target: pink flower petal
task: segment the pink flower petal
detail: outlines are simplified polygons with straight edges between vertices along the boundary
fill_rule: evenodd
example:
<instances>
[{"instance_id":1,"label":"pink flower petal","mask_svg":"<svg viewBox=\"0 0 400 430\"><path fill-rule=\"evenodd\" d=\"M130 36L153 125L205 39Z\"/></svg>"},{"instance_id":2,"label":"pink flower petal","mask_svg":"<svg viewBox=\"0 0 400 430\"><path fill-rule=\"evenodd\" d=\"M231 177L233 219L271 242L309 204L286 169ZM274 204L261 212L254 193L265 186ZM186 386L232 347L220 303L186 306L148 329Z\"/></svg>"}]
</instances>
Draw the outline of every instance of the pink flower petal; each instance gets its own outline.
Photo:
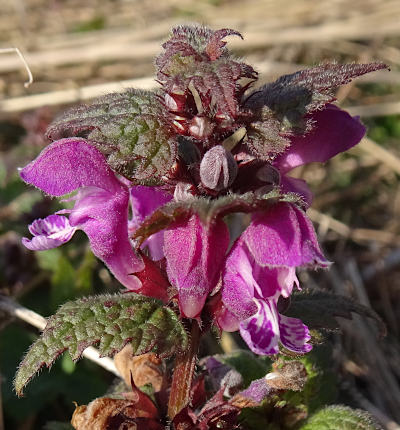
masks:
<instances>
[{"instance_id":1,"label":"pink flower petal","mask_svg":"<svg viewBox=\"0 0 400 430\"><path fill-rule=\"evenodd\" d=\"M82 229L88 236L93 253L104 262L119 281L130 290L138 290L141 286L141 281L131 274L143 270L144 264L142 260L133 250L128 235L128 216L129 194L127 186L120 182L107 164L103 155L83 139L72 138L57 141L48 146L41 154L21 171L21 176L25 182L33 185L54 196L59 196L78 190L74 198L76 206L70 211L69 224L74 229ZM47 246L43 240L33 238L31 246ZM44 229L43 225L39 225L32 228L33 235ZM48 247L55 242L47 242ZM26 239L24 244L29 246Z\"/></svg>"},{"instance_id":2,"label":"pink flower petal","mask_svg":"<svg viewBox=\"0 0 400 430\"><path fill-rule=\"evenodd\" d=\"M98 150L89 144L86 140L78 138L68 138L59 140L54 142L44 149L38 157L21 170L20 175L24 181L39 188L46 193L52 196L61 196L70 193L79 188L90 186L101 188L112 192L117 191L120 187L120 183L112 171L108 166L104 157Z\"/></svg>"},{"instance_id":3,"label":"pink flower petal","mask_svg":"<svg viewBox=\"0 0 400 430\"><path fill-rule=\"evenodd\" d=\"M164 233L164 251L167 262L167 271L170 282L178 289L181 311L187 317L192 318L197 316L200 312L208 295L217 284L227 248L229 244L229 233L226 225L221 219L206 227L197 215L193 215L189 218L173 223Z\"/></svg>"},{"instance_id":4,"label":"pink flower petal","mask_svg":"<svg viewBox=\"0 0 400 430\"><path fill-rule=\"evenodd\" d=\"M280 340L283 345L288 349L294 352L303 354L308 352L312 349L312 345L307 343L311 338L308 327L302 323L302 321L296 318L293 318L282 315L279 315L280 336Z\"/></svg>"},{"instance_id":5,"label":"pink flower petal","mask_svg":"<svg viewBox=\"0 0 400 430\"><path fill-rule=\"evenodd\" d=\"M56 215L51 215L43 219L37 219L29 226L29 230L34 237L30 240L27 238L22 238L22 244L31 250L48 250L62 245L70 240L76 230L76 228L70 225L68 218Z\"/></svg>"},{"instance_id":6,"label":"pink flower petal","mask_svg":"<svg viewBox=\"0 0 400 430\"><path fill-rule=\"evenodd\" d=\"M325 162L339 153L348 150L359 142L365 134L365 128L361 123L357 117L352 117L346 112L333 105L328 104L325 109L313 113L309 118L315 122L313 130L304 136L298 137L296 136L291 139L291 144L287 150L276 158L274 164L283 174L298 166L312 162Z\"/></svg>"},{"instance_id":7,"label":"pink flower petal","mask_svg":"<svg viewBox=\"0 0 400 430\"><path fill-rule=\"evenodd\" d=\"M260 355L266 355L277 354L279 351L279 341L286 348L294 352L303 354L308 352L312 349L311 345L307 343L311 338L307 327L299 319L287 317L278 313L275 301L261 300L254 300L257 304L258 309L257 313L246 320L240 323L240 332L242 337L253 352Z\"/></svg>"},{"instance_id":8,"label":"pink flower petal","mask_svg":"<svg viewBox=\"0 0 400 430\"><path fill-rule=\"evenodd\" d=\"M154 187L140 186L137 186L130 188L130 195L132 212L132 216L129 222L128 227L130 237L135 230L136 230L146 217L150 215L161 206L169 202L173 197ZM163 247L164 245L164 232L160 231L152 235L146 240L144 242L141 248L147 248L150 256L153 261L158 261L164 257Z\"/></svg>"},{"instance_id":9,"label":"pink flower petal","mask_svg":"<svg viewBox=\"0 0 400 430\"><path fill-rule=\"evenodd\" d=\"M279 353L279 318L276 306L273 302L257 300L256 301L258 312L246 320L240 323L240 334L250 348L255 354L262 355L271 355Z\"/></svg>"},{"instance_id":10,"label":"pink flower petal","mask_svg":"<svg viewBox=\"0 0 400 430\"><path fill-rule=\"evenodd\" d=\"M286 203L277 203L263 212L258 212L253 216L253 220L249 227L245 230L242 236L250 251L258 264L262 266L277 267L281 266L286 267L311 266L312 267L327 267L329 264L321 252L314 229L311 222L306 216L303 211L292 204Z\"/></svg>"}]
</instances>

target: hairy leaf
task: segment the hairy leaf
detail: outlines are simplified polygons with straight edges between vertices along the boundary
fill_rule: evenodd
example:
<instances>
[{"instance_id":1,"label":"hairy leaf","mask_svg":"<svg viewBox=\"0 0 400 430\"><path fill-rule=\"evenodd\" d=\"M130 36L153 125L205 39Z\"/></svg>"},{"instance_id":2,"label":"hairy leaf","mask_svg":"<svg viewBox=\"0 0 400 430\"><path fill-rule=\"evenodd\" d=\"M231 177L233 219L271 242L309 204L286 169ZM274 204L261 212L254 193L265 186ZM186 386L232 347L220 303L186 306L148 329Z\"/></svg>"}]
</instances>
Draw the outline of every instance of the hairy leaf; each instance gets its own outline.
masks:
<instances>
[{"instance_id":1,"label":"hairy leaf","mask_svg":"<svg viewBox=\"0 0 400 430\"><path fill-rule=\"evenodd\" d=\"M386 334L386 328L381 318L372 309L358 303L348 297L334 294L325 291L305 289L300 292L292 295L290 307L286 313L289 316L299 318L311 329L339 330L339 325L335 317L341 317L351 319L352 313L356 313L362 316L373 319L376 323L382 336Z\"/></svg>"},{"instance_id":2,"label":"hairy leaf","mask_svg":"<svg viewBox=\"0 0 400 430\"><path fill-rule=\"evenodd\" d=\"M86 138L108 157L108 162L114 170L128 178L141 183L155 183L165 174L169 171L177 156L177 144L164 117L163 107L157 94L149 91L130 89L122 93L113 93L100 98L90 105L82 105L68 110L52 123L48 129L47 136L53 140L61 137L74 136L78 135Z\"/></svg>"},{"instance_id":3,"label":"hairy leaf","mask_svg":"<svg viewBox=\"0 0 400 430\"><path fill-rule=\"evenodd\" d=\"M225 47L226 43L222 39L230 35L242 37L239 32L229 29L214 31L204 27L196 26L179 26L172 29L171 38L163 44L164 51L156 58L157 78L162 83L164 88L168 93L187 94L190 82L198 92L208 114L217 108L218 112L226 115L235 117L238 111L239 94L245 89L239 85L239 79L246 78L252 81L257 80L257 74L251 66L235 60Z\"/></svg>"},{"instance_id":4,"label":"hairy leaf","mask_svg":"<svg viewBox=\"0 0 400 430\"><path fill-rule=\"evenodd\" d=\"M269 193L262 196L259 196L252 192L245 193L240 195L236 194L230 194L214 200L203 197L194 197L185 201L171 202L161 207L146 218L134 233L133 238L138 239L141 243L151 235L167 227L179 218L185 216L190 217L193 213L198 214L201 220L206 224L211 223L216 217L220 217L235 212L239 212L250 213L265 208L278 201L300 202L300 198L297 194L289 193L284 195L280 194L279 190L275 189Z\"/></svg>"},{"instance_id":5,"label":"hairy leaf","mask_svg":"<svg viewBox=\"0 0 400 430\"><path fill-rule=\"evenodd\" d=\"M85 349L89 346L99 344L99 349L101 356L112 356L123 348L126 344L131 343L133 354L138 355L151 351L163 356L169 356L174 353L186 349L188 342L188 336L174 311L166 307L159 301L152 298L132 293L127 294L105 295L91 297L69 302L60 307L57 313L48 319L47 325L39 339L32 345L21 363L16 375L14 383L17 394L21 395L24 387L35 374L44 366L50 367L56 358L67 349L73 360L79 359Z\"/></svg>"},{"instance_id":6,"label":"hairy leaf","mask_svg":"<svg viewBox=\"0 0 400 430\"><path fill-rule=\"evenodd\" d=\"M339 430L337 429L346 430L379 430L383 428L377 424L368 413L362 410L355 410L348 407L337 405L333 405L322 409L310 417L304 425L300 427L300 430Z\"/></svg>"},{"instance_id":7,"label":"hairy leaf","mask_svg":"<svg viewBox=\"0 0 400 430\"><path fill-rule=\"evenodd\" d=\"M303 133L311 128L312 124L305 123L303 118L306 114L321 108L328 103L335 100L334 90L338 87L348 83L354 78L370 72L386 68L385 64L380 63L358 64L343 64L328 63L313 68L302 70L292 74L282 76L274 82L265 85L251 94L245 102L245 107L255 112L265 109L281 123L280 133Z\"/></svg>"},{"instance_id":8,"label":"hairy leaf","mask_svg":"<svg viewBox=\"0 0 400 430\"><path fill-rule=\"evenodd\" d=\"M247 126L247 134L245 142L251 152L261 159L268 160L285 150L290 144L290 140L281 134L282 128L281 122L273 116L272 112L267 107L262 107L260 114L260 118L253 122Z\"/></svg>"}]
</instances>

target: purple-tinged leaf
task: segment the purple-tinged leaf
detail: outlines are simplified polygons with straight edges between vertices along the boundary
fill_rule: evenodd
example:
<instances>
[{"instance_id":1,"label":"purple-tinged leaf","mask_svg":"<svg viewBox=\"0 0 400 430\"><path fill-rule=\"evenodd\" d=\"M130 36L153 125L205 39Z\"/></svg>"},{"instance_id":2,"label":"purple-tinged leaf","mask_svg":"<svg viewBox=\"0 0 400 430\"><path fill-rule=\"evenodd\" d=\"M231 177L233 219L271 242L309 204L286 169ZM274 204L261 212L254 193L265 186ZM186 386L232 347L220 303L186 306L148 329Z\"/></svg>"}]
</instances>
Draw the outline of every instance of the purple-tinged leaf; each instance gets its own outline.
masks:
<instances>
[{"instance_id":1,"label":"purple-tinged leaf","mask_svg":"<svg viewBox=\"0 0 400 430\"><path fill-rule=\"evenodd\" d=\"M243 39L242 35L238 31L231 29L221 29L212 33L205 50L211 61L213 61L220 57L224 53L224 49L226 42L222 40L228 36L233 35L237 36Z\"/></svg>"},{"instance_id":2,"label":"purple-tinged leaf","mask_svg":"<svg viewBox=\"0 0 400 430\"><path fill-rule=\"evenodd\" d=\"M230 213L238 212L251 213L267 208L272 204L278 201L287 201L295 203L301 203L300 197L294 194L281 195L278 188L264 195L257 195L251 191L244 194L230 194L212 200L207 198L197 197L182 201L173 201L161 207L148 217L144 221L134 233L133 238L143 241L154 233L166 228L181 217L188 218L193 214L198 214L201 220L206 224L212 223L216 218L225 216Z\"/></svg>"},{"instance_id":3,"label":"purple-tinged leaf","mask_svg":"<svg viewBox=\"0 0 400 430\"><path fill-rule=\"evenodd\" d=\"M247 126L247 133L245 143L251 152L260 159L265 160L273 159L277 154L281 153L290 146L290 139L284 136L281 131L282 125L280 121L273 116L269 110L263 108L260 113L260 117Z\"/></svg>"},{"instance_id":4,"label":"purple-tinged leaf","mask_svg":"<svg viewBox=\"0 0 400 430\"><path fill-rule=\"evenodd\" d=\"M388 68L386 64L380 63L358 64L345 64L327 63L319 66L299 71L293 74L281 76L274 82L265 85L251 94L246 100L245 107L254 111L259 110L266 106L281 120L285 119L290 129L300 122L302 117L307 113L314 111L335 100L334 91L337 87L348 83L353 79L357 77L374 71Z\"/></svg>"},{"instance_id":5,"label":"purple-tinged leaf","mask_svg":"<svg viewBox=\"0 0 400 430\"><path fill-rule=\"evenodd\" d=\"M190 92L189 85L192 85L200 96L203 111L209 115L213 113L216 118L221 114L228 122L236 117L239 111L239 100L243 89L239 83L239 79L246 78L252 81L257 80L257 74L252 67L236 60L229 54L222 39L229 35L241 35L237 32L229 29L220 30L215 32L204 27L196 26L178 26L173 29L170 39L163 44L164 51L156 58L157 78L162 84L168 100L183 96L184 98L188 97ZM192 115L198 113L191 111ZM185 126L181 131L185 132Z\"/></svg>"},{"instance_id":6,"label":"purple-tinged leaf","mask_svg":"<svg viewBox=\"0 0 400 430\"><path fill-rule=\"evenodd\" d=\"M340 326L336 317L352 319L352 313L374 320L382 337L386 334L386 328L384 323L380 317L374 310L354 301L349 297L334 294L326 291L318 290L303 289L303 290L292 295L289 309L284 313L290 317L301 318L310 329L321 329L331 331L339 330Z\"/></svg>"},{"instance_id":7,"label":"purple-tinged leaf","mask_svg":"<svg viewBox=\"0 0 400 430\"><path fill-rule=\"evenodd\" d=\"M82 105L68 110L53 122L48 129L47 134L49 138L54 139L61 137L79 135L84 136L104 154L108 157L108 163L117 172L130 179L134 180L138 183L157 183L163 175L169 171L175 161L177 154L177 146L167 122L159 94L148 91L130 89L122 93L113 93L100 98L90 105Z\"/></svg>"}]
</instances>

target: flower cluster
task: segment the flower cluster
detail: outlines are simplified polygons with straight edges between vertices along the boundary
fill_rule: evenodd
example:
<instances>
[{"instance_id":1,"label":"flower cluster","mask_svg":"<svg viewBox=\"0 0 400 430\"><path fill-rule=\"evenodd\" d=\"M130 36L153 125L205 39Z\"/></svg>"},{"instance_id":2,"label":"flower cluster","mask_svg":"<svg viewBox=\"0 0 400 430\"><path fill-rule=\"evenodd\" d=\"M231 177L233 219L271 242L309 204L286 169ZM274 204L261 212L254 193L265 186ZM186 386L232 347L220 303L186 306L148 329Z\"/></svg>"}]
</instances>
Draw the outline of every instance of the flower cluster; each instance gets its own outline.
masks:
<instances>
[{"instance_id":1,"label":"flower cluster","mask_svg":"<svg viewBox=\"0 0 400 430\"><path fill-rule=\"evenodd\" d=\"M74 207L35 221L29 228L33 239L22 239L25 246L33 250L49 249L67 243L78 228L85 232L95 255L104 262L121 284L129 290L160 298L167 303L177 303L182 317L213 322L224 330L239 331L252 351L265 355L278 353L280 344L298 354L311 350L309 329L298 319L278 313L278 301L291 295L294 286L300 287L296 275L296 268L323 268L329 265L320 249L314 229L305 212L312 200L312 194L305 182L287 175L293 168L312 162L323 162L357 144L366 132L360 121L332 104L335 89L355 77L385 67L380 63L343 65L326 64L285 76L270 84L253 90L258 74L252 67L239 61L227 50L224 38L231 35L242 37L237 31L226 29L215 31L201 27L180 26L174 29L155 62L160 89L153 92L132 90L103 97L91 105L83 105L66 112L51 125L47 134L53 142L33 161L21 170L22 179L52 196L60 197L73 192Z\"/></svg>"}]
</instances>

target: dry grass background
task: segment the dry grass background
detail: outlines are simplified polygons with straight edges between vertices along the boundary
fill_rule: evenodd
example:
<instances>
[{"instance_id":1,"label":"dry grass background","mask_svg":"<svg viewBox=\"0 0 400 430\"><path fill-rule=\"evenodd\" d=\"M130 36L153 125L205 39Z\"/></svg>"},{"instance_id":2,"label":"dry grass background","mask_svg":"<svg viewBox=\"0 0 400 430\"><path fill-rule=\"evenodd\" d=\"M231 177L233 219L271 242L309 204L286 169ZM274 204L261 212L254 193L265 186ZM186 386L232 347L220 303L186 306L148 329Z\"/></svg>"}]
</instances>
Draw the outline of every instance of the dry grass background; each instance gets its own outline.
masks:
<instances>
[{"instance_id":1,"label":"dry grass background","mask_svg":"<svg viewBox=\"0 0 400 430\"><path fill-rule=\"evenodd\" d=\"M400 0L320 0L226 0L172 0L155 2L147 0L63 0L1 0L0 5L0 48L18 46L23 52L34 76L34 84L25 90L26 73L16 55L6 53L0 57L0 119L16 120L24 111L51 106L45 115L52 115L68 104L88 99L129 86L148 88L154 86L152 60L172 25L189 22L200 22L215 28L228 27L240 30L245 37L244 41L231 39L230 46L259 70L262 82L328 59L341 62L382 60L391 66L392 72L376 72L340 89L337 96L340 104L371 125L390 114L391 126L400 127L400 22ZM325 166L307 166L296 173L309 181L315 193L315 201L309 215L315 223L324 248L335 265L329 272L300 274L303 285L324 288L352 297L376 310L386 322L389 334L385 340L377 339L373 326L358 318L342 325L346 336L335 336L335 358L343 389L357 405L372 412L387 430L399 429L400 413L400 193L399 185L400 165L400 139L392 136L378 144L368 137L347 155L338 156ZM11 208L2 207L0 217L9 216Z\"/></svg>"}]
</instances>

